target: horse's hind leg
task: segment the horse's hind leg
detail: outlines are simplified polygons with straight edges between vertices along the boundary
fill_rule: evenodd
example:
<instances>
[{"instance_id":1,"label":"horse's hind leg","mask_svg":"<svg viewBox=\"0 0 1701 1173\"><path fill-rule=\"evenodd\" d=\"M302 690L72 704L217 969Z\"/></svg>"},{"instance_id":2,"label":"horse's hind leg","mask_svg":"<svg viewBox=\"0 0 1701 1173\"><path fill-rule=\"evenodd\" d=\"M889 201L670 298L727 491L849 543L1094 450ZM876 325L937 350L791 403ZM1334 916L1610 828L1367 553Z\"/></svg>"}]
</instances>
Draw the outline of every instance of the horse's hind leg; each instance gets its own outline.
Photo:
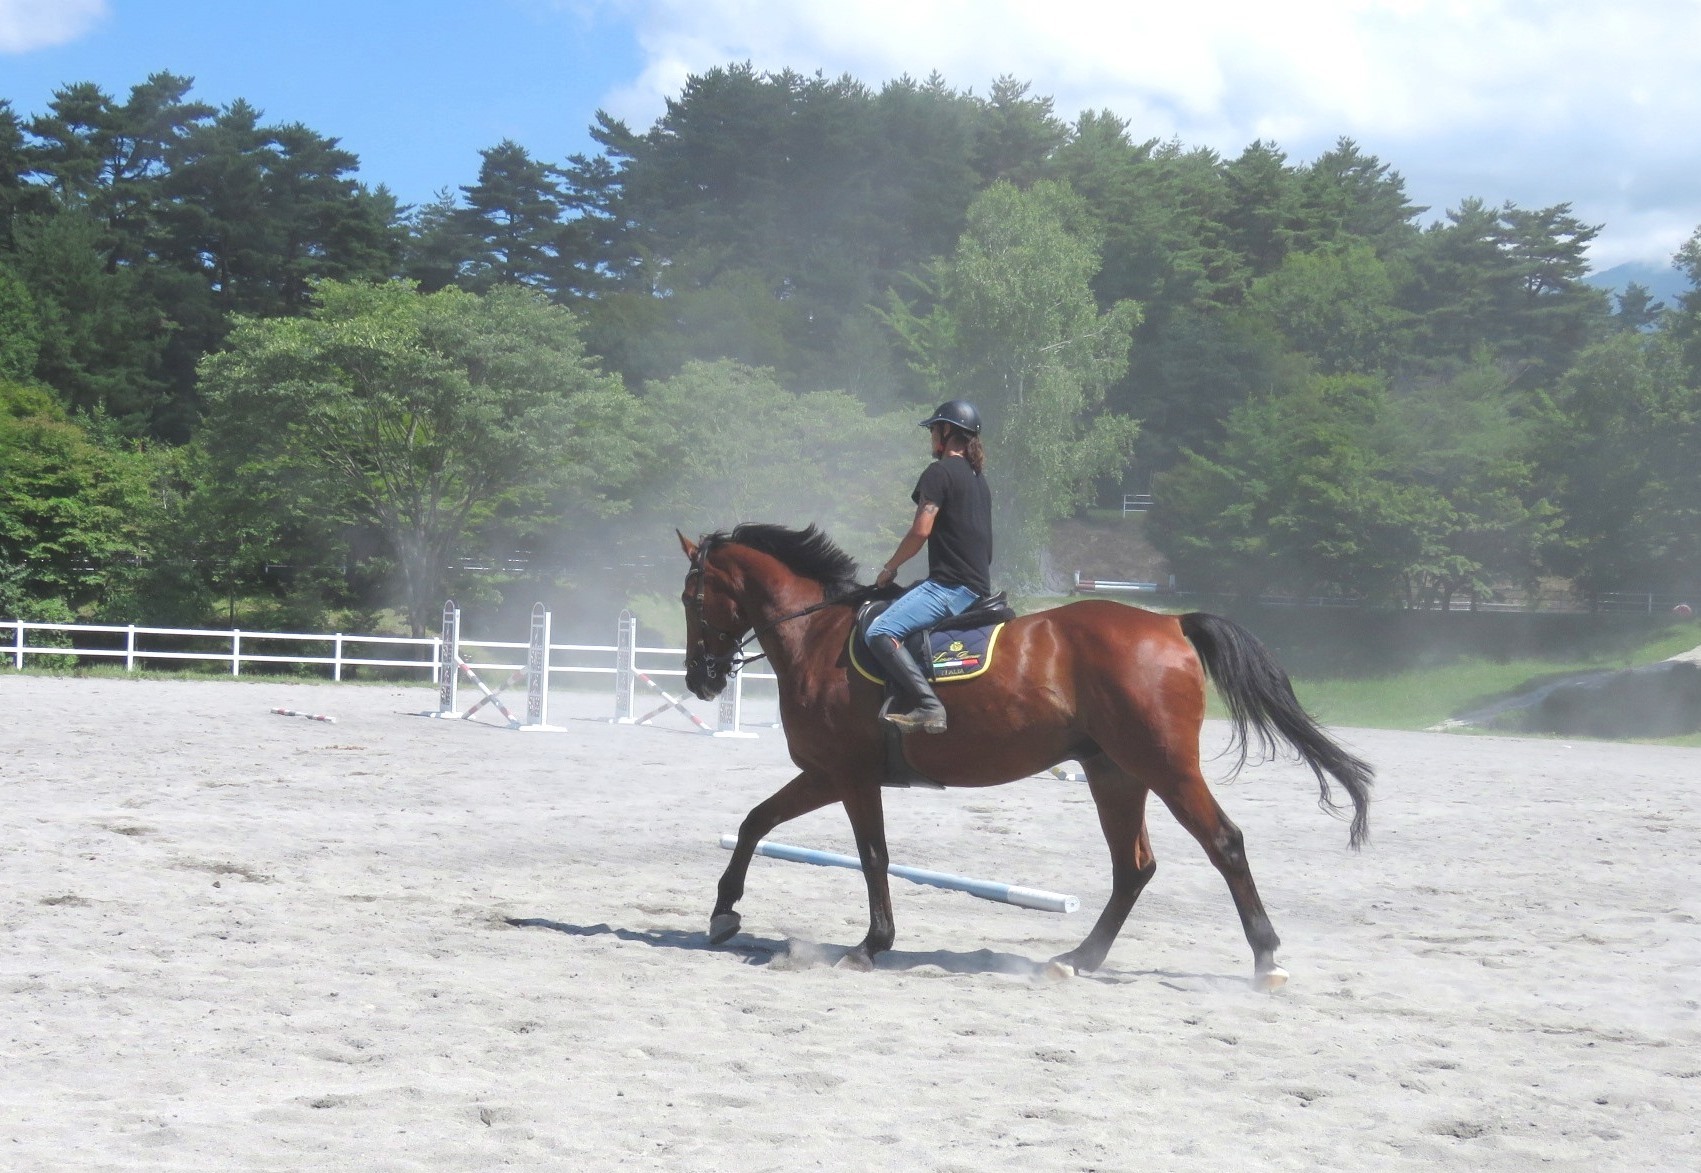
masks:
<instances>
[{"instance_id":1,"label":"horse's hind leg","mask_svg":"<svg viewBox=\"0 0 1701 1173\"><path fill-rule=\"evenodd\" d=\"M1096 970L1102 963L1138 897L1155 872L1156 863L1145 828L1146 785L1125 772L1101 755L1083 763L1113 865L1111 895L1089 935L1074 949L1052 960L1082 973Z\"/></svg>"},{"instance_id":2,"label":"horse's hind leg","mask_svg":"<svg viewBox=\"0 0 1701 1173\"><path fill-rule=\"evenodd\" d=\"M752 809L742 822L732 857L719 882L716 903L711 918L709 936L710 943L722 943L739 932L741 921L734 907L744 892L746 874L758 842L776 826L838 800L841 796L825 777L803 773Z\"/></svg>"},{"instance_id":3,"label":"horse's hind leg","mask_svg":"<svg viewBox=\"0 0 1701 1173\"><path fill-rule=\"evenodd\" d=\"M1255 968L1254 983L1263 989L1273 989L1287 982L1288 974L1276 963L1275 954L1280 942L1261 901L1246 858L1242 833L1217 804L1196 764L1177 764L1152 786L1178 821L1196 838L1227 883L1254 955Z\"/></svg>"}]
</instances>

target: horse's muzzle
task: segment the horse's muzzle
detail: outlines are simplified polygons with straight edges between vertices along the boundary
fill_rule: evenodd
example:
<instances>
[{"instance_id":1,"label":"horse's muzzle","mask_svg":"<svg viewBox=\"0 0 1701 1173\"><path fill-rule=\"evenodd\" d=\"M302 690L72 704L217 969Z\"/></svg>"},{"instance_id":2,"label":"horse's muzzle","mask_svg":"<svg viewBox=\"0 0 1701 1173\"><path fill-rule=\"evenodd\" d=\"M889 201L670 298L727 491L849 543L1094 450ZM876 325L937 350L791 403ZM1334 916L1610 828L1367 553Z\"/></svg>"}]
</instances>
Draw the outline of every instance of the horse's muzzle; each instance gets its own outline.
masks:
<instances>
[{"instance_id":1,"label":"horse's muzzle","mask_svg":"<svg viewBox=\"0 0 1701 1173\"><path fill-rule=\"evenodd\" d=\"M731 678L731 657L716 657L698 653L687 658L685 680L687 689L698 699L706 701L713 700L723 692Z\"/></svg>"}]
</instances>

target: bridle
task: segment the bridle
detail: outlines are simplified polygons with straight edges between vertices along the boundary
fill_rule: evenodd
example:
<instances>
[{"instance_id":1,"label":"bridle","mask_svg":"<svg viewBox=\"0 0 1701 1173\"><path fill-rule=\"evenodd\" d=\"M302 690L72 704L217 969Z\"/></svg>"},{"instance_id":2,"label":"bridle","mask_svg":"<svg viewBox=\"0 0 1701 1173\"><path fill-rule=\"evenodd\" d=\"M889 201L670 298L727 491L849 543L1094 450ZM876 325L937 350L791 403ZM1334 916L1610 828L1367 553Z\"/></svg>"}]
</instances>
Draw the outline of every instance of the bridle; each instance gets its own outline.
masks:
<instances>
[{"instance_id":1,"label":"bridle","mask_svg":"<svg viewBox=\"0 0 1701 1173\"><path fill-rule=\"evenodd\" d=\"M707 683L711 685L723 680L730 682L747 662L761 657L744 657L743 650L756 635L754 631L740 640L738 634L709 623L706 617L706 558L710 548L710 540L704 539L693 553L687 578L696 575L697 589L691 601L692 617L695 621L697 634L694 647L688 649L686 661L687 675L702 669ZM734 645L730 651L712 656L706 647L706 634L712 634Z\"/></svg>"},{"instance_id":2,"label":"bridle","mask_svg":"<svg viewBox=\"0 0 1701 1173\"><path fill-rule=\"evenodd\" d=\"M706 559L711 547L710 539L704 539L693 554L686 579L696 575L697 589L689 604L698 632L694 647L687 650L686 667L688 675L700 667L708 684L723 680L730 682L746 664L766 658L765 652L745 656L744 650L763 635L783 624L836 605L855 605L873 593L876 588L866 588L819 602L753 629L741 638L738 634L710 623L706 617ZM713 656L707 650L705 634L711 634L734 645L729 651Z\"/></svg>"}]
</instances>

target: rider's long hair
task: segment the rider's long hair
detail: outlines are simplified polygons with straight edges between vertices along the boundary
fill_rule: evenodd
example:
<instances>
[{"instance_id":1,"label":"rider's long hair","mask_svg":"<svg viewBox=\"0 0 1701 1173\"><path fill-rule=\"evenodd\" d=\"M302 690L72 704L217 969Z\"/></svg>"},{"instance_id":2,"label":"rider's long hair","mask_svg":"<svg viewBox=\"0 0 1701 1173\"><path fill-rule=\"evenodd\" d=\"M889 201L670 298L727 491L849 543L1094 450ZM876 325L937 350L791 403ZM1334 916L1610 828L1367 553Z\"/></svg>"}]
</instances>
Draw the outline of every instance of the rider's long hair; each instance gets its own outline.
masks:
<instances>
[{"instance_id":1,"label":"rider's long hair","mask_svg":"<svg viewBox=\"0 0 1701 1173\"><path fill-rule=\"evenodd\" d=\"M950 430L951 438L961 438L967 441L964 457L974 472L979 475L983 473L985 462L984 448L979 436L953 426Z\"/></svg>"}]
</instances>

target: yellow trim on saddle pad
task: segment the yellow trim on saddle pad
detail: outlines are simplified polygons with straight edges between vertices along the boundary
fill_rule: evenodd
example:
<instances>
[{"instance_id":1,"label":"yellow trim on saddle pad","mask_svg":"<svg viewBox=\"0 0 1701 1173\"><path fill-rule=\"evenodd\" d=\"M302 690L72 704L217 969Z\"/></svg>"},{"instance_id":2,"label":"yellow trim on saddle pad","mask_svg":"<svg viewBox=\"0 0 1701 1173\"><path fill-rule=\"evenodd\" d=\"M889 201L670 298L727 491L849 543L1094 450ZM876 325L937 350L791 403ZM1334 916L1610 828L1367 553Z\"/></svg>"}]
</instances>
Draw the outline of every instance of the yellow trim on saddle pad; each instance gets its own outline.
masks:
<instances>
[{"instance_id":1,"label":"yellow trim on saddle pad","mask_svg":"<svg viewBox=\"0 0 1701 1173\"><path fill-rule=\"evenodd\" d=\"M975 679L989 670L998 638L1006 624L1002 622L992 626L988 636L986 649L980 667L973 671L931 680L935 684L948 684ZM854 625L848 639L847 649L851 665L864 679L876 684L886 684L885 678L873 672L862 663L856 652L860 634Z\"/></svg>"}]
</instances>

